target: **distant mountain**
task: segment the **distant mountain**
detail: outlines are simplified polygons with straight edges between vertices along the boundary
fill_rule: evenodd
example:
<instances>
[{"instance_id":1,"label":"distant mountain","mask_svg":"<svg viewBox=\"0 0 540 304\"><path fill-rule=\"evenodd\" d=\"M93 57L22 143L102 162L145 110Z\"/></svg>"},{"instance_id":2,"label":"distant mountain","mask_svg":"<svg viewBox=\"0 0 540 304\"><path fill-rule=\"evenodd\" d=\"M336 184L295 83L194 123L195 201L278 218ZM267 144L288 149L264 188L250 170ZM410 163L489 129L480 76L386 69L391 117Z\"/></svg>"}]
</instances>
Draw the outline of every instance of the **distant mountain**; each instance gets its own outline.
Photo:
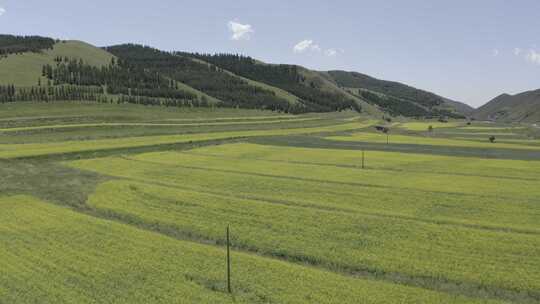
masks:
<instances>
[{"instance_id":1,"label":"distant mountain","mask_svg":"<svg viewBox=\"0 0 540 304\"><path fill-rule=\"evenodd\" d=\"M301 66L284 64L268 64L250 57L230 54L204 54L180 52L167 52L141 45L127 44L101 48L79 41L62 41L44 37L0 35L0 102L67 100L87 100L110 103L135 103L140 104L185 107L233 107L263 109L293 113L342 111L353 110L380 117L385 113L396 116L417 117L432 117L437 116L464 117L470 113L470 107L434 94L395 82L380 80L359 73L338 71L323 72L310 70Z\"/></svg>"},{"instance_id":2,"label":"distant mountain","mask_svg":"<svg viewBox=\"0 0 540 304\"><path fill-rule=\"evenodd\" d=\"M392 113L410 116L415 113L420 113L424 116L432 115L435 116L442 115L451 116L467 116L471 114L474 109L466 104L448 99L427 91L422 90L397 82L383 80L377 79L367 75L356 72L336 71L329 71L328 73L340 87L353 92L368 101L374 104L378 104L382 109Z\"/></svg>"},{"instance_id":3,"label":"distant mountain","mask_svg":"<svg viewBox=\"0 0 540 304\"><path fill-rule=\"evenodd\" d=\"M514 95L503 94L495 98L473 112L473 117L480 120L488 120L508 122L540 122L540 89L538 90L529 91Z\"/></svg>"}]
</instances>

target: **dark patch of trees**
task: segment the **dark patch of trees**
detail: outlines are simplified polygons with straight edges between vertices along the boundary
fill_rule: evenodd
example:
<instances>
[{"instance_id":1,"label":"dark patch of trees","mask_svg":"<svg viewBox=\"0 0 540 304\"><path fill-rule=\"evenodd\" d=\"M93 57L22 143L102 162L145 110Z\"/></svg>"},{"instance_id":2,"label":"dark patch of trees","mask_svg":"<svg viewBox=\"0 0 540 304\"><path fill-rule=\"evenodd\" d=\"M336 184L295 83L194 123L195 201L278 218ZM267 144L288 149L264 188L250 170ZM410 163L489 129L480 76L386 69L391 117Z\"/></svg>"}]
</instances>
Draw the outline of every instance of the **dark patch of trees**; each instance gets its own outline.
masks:
<instances>
[{"instance_id":1,"label":"dark patch of trees","mask_svg":"<svg viewBox=\"0 0 540 304\"><path fill-rule=\"evenodd\" d=\"M0 57L6 56L10 54L18 54L28 52L40 52L47 49L52 49L56 41L51 38L42 37L38 36L22 36L4 35L0 35Z\"/></svg>"},{"instance_id":2,"label":"dark patch of trees","mask_svg":"<svg viewBox=\"0 0 540 304\"><path fill-rule=\"evenodd\" d=\"M224 106L231 107L264 109L296 113L305 111L302 107L293 105L286 100L277 96L273 91L265 89L252 85L247 81L239 77L234 76L220 68L176 53L171 53L144 46L129 44L105 48L106 50L117 56L121 65L127 66L134 70L141 69L159 75L163 75L169 78L183 83L199 90L224 102Z\"/></svg>"},{"instance_id":3,"label":"dark patch of trees","mask_svg":"<svg viewBox=\"0 0 540 304\"><path fill-rule=\"evenodd\" d=\"M382 100L383 105L382 108L392 113L410 117L417 117L434 118L440 116L445 116L451 118L464 119L463 115L448 109L440 109L446 103L444 98L435 94L400 83L396 82L381 80L356 72L334 71L328 72L341 88L350 90L353 88L359 91L366 91L377 92L387 96ZM388 100L393 100L398 101L403 104L398 106L389 104ZM380 100L376 100L375 103L382 101ZM369 102L369 98L365 98Z\"/></svg>"},{"instance_id":4,"label":"dark patch of trees","mask_svg":"<svg viewBox=\"0 0 540 304\"><path fill-rule=\"evenodd\" d=\"M429 118L440 117L447 122L448 122L448 118L459 119L463 119L467 118L465 116L455 112L449 110L443 109L431 109L431 115L426 118Z\"/></svg>"},{"instance_id":5,"label":"dark patch of trees","mask_svg":"<svg viewBox=\"0 0 540 304\"><path fill-rule=\"evenodd\" d=\"M382 93L386 95L395 97L399 99L410 101L429 108L438 106L444 103L443 98L432 93L414 88L404 84L396 82L381 80L360 73L339 71L330 71L329 73L341 87L356 88L361 88Z\"/></svg>"},{"instance_id":6,"label":"dark patch of trees","mask_svg":"<svg viewBox=\"0 0 540 304\"><path fill-rule=\"evenodd\" d=\"M358 90L358 95L367 102L378 106L386 112L387 112L391 115L396 116L401 115L407 117L424 117L429 115L431 112L413 103L396 98L391 96L383 95L371 92L370 91Z\"/></svg>"},{"instance_id":7,"label":"dark patch of trees","mask_svg":"<svg viewBox=\"0 0 540 304\"><path fill-rule=\"evenodd\" d=\"M193 57L207 62L241 76L280 88L293 94L300 98L309 111L316 112L325 112L338 111L350 109L361 111L360 106L353 100L342 94L322 90L317 83L307 80L301 73L298 66L290 65L274 65L260 64L250 57L233 54L214 54L216 55L193 53L175 53L178 55L189 57Z\"/></svg>"},{"instance_id":8,"label":"dark patch of trees","mask_svg":"<svg viewBox=\"0 0 540 304\"><path fill-rule=\"evenodd\" d=\"M98 87L63 86L53 87L42 87L18 88L13 85L8 85L4 86L0 86L0 103L23 101L36 101L47 102L57 100L84 100L91 101L110 102L102 93L102 89Z\"/></svg>"},{"instance_id":9,"label":"dark patch of trees","mask_svg":"<svg viewBox=\"0 0 540 304\"><path fill-rule=\"evenodd\" d=\"M448 119L446 117L442 116L438 119L438 122L444 123L448 123Z\"/></svg>"},{"instance_id":10,"label":"dark patch of trees","mask_svg":"<svg viewBox=\"0 0 540 304\"><path fill-rule=\"evenodd\" d=\"M176 82L163 76L156 72L149 71L140 66L132 65L120 60L120 61L113 60L108 66L97 67L86 64L81 60L59 57L55 59L56 65L43 65L42 75L48 79L54 86L66 84L80 86L95 86L102 87L102 93L105 94L152 97L185 100L196 100L197 96L190 92L184 90L180 90Z\"/></svg>"},{"instance_id":11,"label":"dark patch of trees","mask_svg":"<svg viewBox=\"0 0 540 304\"><path fill-rule=\"evenodd\" d=\"M194 100L167 98L144 96L127 95L111 96L103 94L103 88L98 86L63 85L57 86L23 88L11 85L0 86L0 103L15 102L48 102L61 100L62 101L89 101L103 103L128 103L144 105L174 107L208 107L212 106L204 98L200 100Z\"/></svg>"}]
</instances>

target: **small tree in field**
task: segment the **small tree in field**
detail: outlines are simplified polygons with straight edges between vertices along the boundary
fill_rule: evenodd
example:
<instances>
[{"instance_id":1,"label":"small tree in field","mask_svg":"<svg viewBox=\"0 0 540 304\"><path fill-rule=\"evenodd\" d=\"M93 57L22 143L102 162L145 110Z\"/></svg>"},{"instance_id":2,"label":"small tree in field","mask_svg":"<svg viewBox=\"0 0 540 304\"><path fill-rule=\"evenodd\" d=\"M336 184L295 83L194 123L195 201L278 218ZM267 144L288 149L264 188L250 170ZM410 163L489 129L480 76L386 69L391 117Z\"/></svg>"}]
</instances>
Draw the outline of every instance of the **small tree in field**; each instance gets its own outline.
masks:
<instances>
[{"instance_id":1,"label":"small tree in field","mask_svg":"<svg viewBox=\"0 0 540 304\"><path fill-rule=\"evenodd\" d=\"M490 142L493 143L494 143L496 139L495 136L490 136L489 139Z\"/></svg>"},{"instance_id":2,"label":"small tree in field","mask_svg":"<svg viewBox=\"0 0 540 304\"><path fill-rule=\"evenodd\" d=\"M428 132L432 133L434 128L433 127L432 125L429 125L428 130Z\"/></svg>"}]
</instances>

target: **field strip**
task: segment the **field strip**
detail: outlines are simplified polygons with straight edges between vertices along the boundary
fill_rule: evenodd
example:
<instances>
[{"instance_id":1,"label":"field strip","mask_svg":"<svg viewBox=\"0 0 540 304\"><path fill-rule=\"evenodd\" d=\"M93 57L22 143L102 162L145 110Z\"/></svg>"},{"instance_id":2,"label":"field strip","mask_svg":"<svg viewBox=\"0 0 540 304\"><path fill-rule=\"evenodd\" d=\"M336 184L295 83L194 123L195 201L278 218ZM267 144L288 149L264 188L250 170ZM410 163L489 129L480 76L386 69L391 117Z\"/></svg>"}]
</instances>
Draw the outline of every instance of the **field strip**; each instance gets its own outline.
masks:
<instances>
[{"instance_id":1,"label":"field strip","mask_svg":"<svg viewBox=\"0 0 540 304\"><path fill-rule=\"evenodd\" d=\"M482 142L471 140L462 140L431 137L409 136L405 135L390 134L388 138L389 144L399 144L422 145L442 146L461 147L493 148L506 149L540 150L540 147L520 145L515 144ZM326 137L326 139L338 141L351 142L362 142L383 143L387 143L387 136L385 135L373 133L356 133L349 136L334 136Z\"/></svg>"},{"instance_id":2,"label":"field strip","mask_svg":"<svg viewBox=\"0 0 540 304\"><path fill-rule=\"evenodd\" d=\"M482 130L486 131L493 130L519 130L526 129L526 127L520 126L510 126L506 127L500 126L465 126L458 129L471 130Z\"/></svg>"},{"instance_id":3,"label":"field strip","mask_svg":"<svg viewBox=\"0 0 540 304\"><path fill-rule=\"evenodd\" d=\"M80 118L87 117L84 115L53 115L51 116L29 116L23 117L25 116L20 116L8 117L0 118L0 121L16 121L21 120L25 121L30 120L53 119L72 118Z\"/></svg>"},{"instance_id":4,"label":"field strip","mask_svg":"<svg viewBox=\"0 0 540 304\"><path fill-rule=\"evenodd\" d=\"M274 124L294 122L304 122L308 121L321 120L321 118L315 118L303 118L284 120L273 120L251 121L227 122L216 122L194 123L128 123L130 122L122 123L97 123L77 124L55 125L51 125L28 127L17 127L0 129L0 133L4 133L39 130L56 130L78 128L101 127L123 127L134 126L157 127L178 127L201 126L214 126L237 125L266 124Z\"/></svg>"},{"instance_id":5,"label":"field strip","mask_svg":"<svg viewBox=\"0 0 540 304\"><path fill-rule=\"evenodd\" d=\"M364 154L358 149L347 150L318 147L319 148L308 148L291 146L245 143L234 143L210 147L200 147L189 151L185 151L181 153L206 154L211 156L236 157L243 159L259 158L262 160L293 161L353 166L361 166L363 158L367 168L384 169L401 169L414 171L419 170L426 171L425 173L440 173L437 171L452 173L468 173L472 175L484 174L488 177L508 177L540 179L540 161L529 161L479 158L407 153L406 154L392 151L367 150ZM496 176L489 176L493 173L499 174ZM427 167L434 171L427 171ZM310 139L315 140L319 137Z\"/></svg>"},{"instance_id":6,"label":"field strip","mask_svg":"<svg viewBox=\"0 0 540 304\"><path fill-rule=\"evenodd\" d=\"M492 132L466 132L460 131L462 132L456 131L449 131L445 130L440 132L436 132L436 134L451 135L458 135L465 136L469 135L478 136L488 136L492 135L501 136L522 136L524 135L518 133Z\"/></svg>"},{"instance_id":7,"label":"field strip","mask_svg":"<svg viewBox=\"0 0 540 304\"><path fill-rule=\"evenodd\" d=\"M360 299L365 303L381 303L389 301L396 303L504 303L496 300L481 299L362 278L353 278L314 268L296 265L251 254L233 251L233 287L235 294L233 299L225 293L223 264L224 250L218 247L179 240L112 221L94 218L59 207L40 202L28 197L17 196L0 199L0 205L5 212L0 213L0 267L1 300L10 303L62 302L79 303L95 303L98 298L105 294L113 301L127 303L276 303L353 303Z\"/></svg>"},{"instance_id":8,"label":"field strip","mask_svg":"<svg viewBox=\"0 0 540 304\"><path fill-rule=\"evenodd\" d=\"M514 144L528 145L528 144L532 145L536 145L540 144L540 140L536 139L529 139L521 138L523 139L507 138L498 138L495 143L504 144ZM469 141L482 142L479 138L471 137L453 137L450 139L455 140L460 140Z\"/></svg>"},{"instance_id":9,"label":"field strip","mask_svg":"<svg viewBox=\"0 0 540 304\"><path fill-rule=\"evenodd\" d=\"M452 286L469 286L471 291L480 289L477 280L469 280L464 276L454 277L450 272L446 275L435 269L429 274L410 269L404 272L399 271L403 266L395 267L391 261L399 257L415 265L414 269L425 268L416 262L415 255L423 256L416 251L429 250L434 257L452 264L455 259L464 259L460 268L478 263L479 271L498 261L497 254L485 255L489 249L484 247L480 253L471 256L465 240L457 241L454 237L459 238L465 235L487 245L492 238L504 238L498 233L472 233L467 229L449 229L432 226L413 228L410 223L395 220L389 224L397 235L378 235L384 231L354 232L354 223L362 222L369 227L377 227L388 220L324 212L300 210L295 207L269 206L263 202L240 200L229 200L211 195L150 186L143 184L124 182L110 182L101 186L89 200L90 205L110 216L126 222L157 230L181 238L190 238L204 242L223 244L223 238L216 229L226 222L231 223L237 232L236 246L243 250L285 259L297 263L321 266L330 270L395 282L396 277L403 284L437 290L446 284ZM405 235L420 233L424 229L429 229L429 235L440 236L439 242L432 247L422 245L421 238L415 241ZM482 279L483 288L510 297L518 297L519 292L508 286L493 285ZM514 265L519 272L522 267L535 267L533 261L517 266L516 261L520 258L516 256L504 263L511 263L506 270L501 266L498 271L506 272ZM362 261L361 253L371 255L380 255L380 262L358 262L355 257L357 253ZM510 243L533 240L533 236L504 235L507 240L514 239ZM329 235L340 235L341 231L352 229L351 233L329 240ZM522 280L534 280L531 268ZM306 224L298 232L294 229L297 225L296 221ZM501 252L509 244L495 245ZM344 250L328 255L337 246ZM532 248L530 244L521 249L529 253ZM447 240L441 239L449 233L454 236ZM392 250L393 246L400 248L399 253ZM529 289L532 298L536 294ZM404 266L405 261L396 262ZM496 273L490 270L491 276ZM401 240L407 240L405 245Z\"/></svg>"},{"instance_id":10,"label":"field strip","mask_svg":"<svg viewBox=\"0 0 540 304\"><path fill-rule=\"evenodd\" d=\"M449 123L433 122L408 122L406 123L401 123L397 124L397 127L403 129L414 131L427 131L429 127L430 126L431 126L436 130L440 128L455 128L461 126L465 126L465 122L453 122Z\"/></svg>"},{"instance_id":11,"label":"field strip","mask_svg":"<svg viewBox=\"0 0 540 304\"><path fill-rule=\"evenodd\" d=\"M441 225L491 231L507 233L511 233L540 235L540 229L529 229L497 225L474 223L456 220L434 219L415 216L411 216L398 213L385 211L383 212L377 212L346 207L329 206L325 206L311 202L305 202L296 200L278 199L270 198L262 195L242 194L235 194L231 192L218 191L210 189L207 187L201 187L176 184L134 177L122 177L122 180L130 181L174 189L178 189L205 194L210 194L226 198L232 198L242 200L252 200L265 203L286 206L311 209L329 212L335 212L349 214L353 213L366 216L390 219L397 219L421 223ZM112 175L110 177L117 177Z\"/></svg>"},{"instance_id":12,"label":"field strip","mask_svg":"<svg viewBox=\"0 0 540 304\"><path fill-rule=\"evenodd\" d=\"M329 167L358 169L367 170L387 171L405 173L411 172L433 174L442 174L450 176L456 176L479 177L505 179L511 180L534 181L538 181L539 178L533 177L529 178L525 177L511 177L500 175L492 175L482 174L464 173L444 171L431 171L407 168L400 169L385 167L378 167L365 165L365 169L361 167L361 164L353 165L338 164L332 163L285 160L270 159L262 157L229 156L207 153L196 152L192 150L180 151L179 153L190 155L199 155L223 159L234 160L247 160L245 159L278 163L287 164L292 164Z\"/></svg>"},{"instance_id":13,"label":"field strip","mask_svg":"<svg viewBox=\"0 0 540 304\"><path fill-rule=\"evenodd\" d=\"M514 231L524 233L538 233L538 225L516 226L516 221L536 222L538 218L529 206L536 205L535 201L525 202L519 202L513 201L514 205L508 205L506 201L500 198L492 199L481 198L474 195L468 197L458 196L445 196L445 203L455 205L449 216L435 216L431 213L423 214L418 212L423 209L430 210L434 208L434 202L440 201L440 194L413 190L406 192L389 192L384 188L363 188L360 192L356 185L348 186L317 182L310 182L294 179L281 179L277 177L264 177L234 173L220 173L215 171L201 170L176 170L176 166L151 163L145 162L146 166L142 166L140 160L137 165L128 159L120 163L114 159L103 160L74 161L66 164L79 169L87 170L114 177L133 179L150 183L154 183L159 180L166 186L175 187L183 187L190 190L215 192L219 194L238 197L248 197L273 202L285 202L290 205L294 204L305 207L310 207L333 211L355 211L394 215L399 210L399 214L415 218L426 218L441 222L449 222L470 225L477 227L489 227L494 230L507 231ZM461 211L472 207L485 209L486 214L470 215ZM238 187L234 181L239 178L249 180L248 184ZM282 190L282 194L277 193L263 185L272 185ZM466 198L476 204L472 206L463 206L462 200ZM130 170L126 168L134 168L143 170L144 174L140 175L137 170ZM231 181L232 184L220 182L223 180ZM228 191L220 191L215 189L231 189ZM177 174L187 175L185 179ZM304 189L308 194L298 191ZM486 222L485 218L494 219ZM198 180L205 181L199 185ZM164 182L170 176L170 181ZM359 200L363 205L357 205ZM242 196L235 194L242 192ZM154 174L159 172L158 177ZM407 210L402 208L408 206Z\"/></svg>"},{"instance_id":14,"label":"field strip","mask_svg":"<svg viewBox=\"0 0 540 304\"><path fill-rule=\"evenodd\" d=\"M454 195L428 191L422 187L418 189L397 189L389 186L395 183L385 184L381 187L359 187L358 182L338 183L330 183L325 180L310 181L300 178L283 178L275 173L270 176L213 170L198 169L190 169L185 166L178 167L172 162L155 161L156 152L144 162L110 158L69 163L78 168L114 176L129 177L141 174L158 180L164 176L180 184L201 183L205 185L216 184L212 187L234 191L289 199L293 198L305 201L317 201L324 205L332 203L340 206L347 205L354 207L359 203L371 210L383 210L392 212L399 210L410 215L422 215L430 217L438 216L442 210L443 219L456 218L476 223L481 222L499 226L514 226L518 223L520 228L537 228L540 211L537 199L524 195L506 200L503 195L490 195L462 194ZM182 165L186 160L173 154L173 158ZM273 192L266 184L275 186L281 192ZM473 214L465 211L472 208L476 211ZM244 184L237 184L236 180L243 180ZM232 163L232 167L242 167ZM189 174L191 179L183 176ZM269 165L275 168L275 163ZM529 222L528 226L521 225Z\"/></svg>"},{"instance_id":15,"label":"field strip","mask_svg":"<svg viewBox=\"0 0 540 304\"><path fill-rule=\"evenodd\" d=\"M28 144L0 144L0 158L16 158L38 156L101 150L109 150L159 145L175 144L224 139L231 139L264 136L275 136L297 134L307 134L344 131L359 129L371 125L371 121L363 122L346 123L322 127L292 128L264 130L222 132L179 135L146 136L114 139L107 139L80 141L71 141L50 143Z\"/></svg>"},{"instance_id":16,"label":"field strip","mask_svg":"<svg viewBox=\"0 0 540 304\"><path fill-rule=\"evenodd\" d=\"M290 115L274 115L264 116L259 116L231 117L227 117L205 118L175 118L163 119L166 121L198 121L213 120L218 121L239 120L255 120L276 119L287 120L292 119L290 120L298 119L298 116Z\"/></svg>"},{"instance_id":17,"label":"field strip","mask_svg":"<svg viewBox=\"0 0 540 304\"><path fill-rule=\"evenodd\" d=\"M259 116L250 116L216 117L209 118L209 117L182 118L168 118L155 121L182 121L186 122L193 121L197 122L204 121L217 121L240 120L259 120L272 119L276 120L297 119L299 116L289 115L261 115ZM0 118L0 122L3 121L27 121L36 120L59 119L76 119L87 118L89 115L52 115L48 116L20 116L6 117ZM104 116L99 118L105 119L110 117Z\"/></svg>"},{"instance_id":18,"label":"field strip","mask_svg":"<svg viewBox=\"0 0 540 304\"><path fill-rule=\"evenodd\" d=\"M503 191L499 188L501 183L508 184L508 180L499 181L495 178L489 177L477 182L484 183L482 187L470 185L468 180L461 179L458 185L456 180L452 185L436 182L447 178L446 174L421 173L409 174L405 176L393 176L372 170L367 171L356 168L338 168L342 171L333 170L332 175L327 175L324 179L311 176L324 176L316 174L312 165L296 165L292 171L292 165L286 168L280 167L270 167L265 165L265 161L253 161L248 163L241 161L230 166L207 162L207 160L194 157L184 159L189 165L180 164L177 160L166 159L156 160L149 157L135 157L126 159L189 169L267 177L341 185L369 187L388 189L413 190L428 193L436 193L463 196L488 197L506 198L511 200L520 195L534 193L538 186L536 182L530 182L520 181L508 186L513 187L511 191ZM350 176L358 175L358 182ZM488 183L488 181L497 181L497 183ZM389 184L391 179L393 182L391 187ZM259 168L265 168L264 172ZM262 166L257 166L258 162Z\"/></svg>"},{"instance_id":19,"label":"field strip","mask_svg":"<svg viewBox=\"0 0 540 304\"><path fill-rule=\"evenodd\" d=\"M275 146L318 149L348 150L353 151L361 151L362 149L383 152L395 152L407 154L416 154L468 158L476 158L507 160L536 161L540 160L540 150L524 149L505 149L470 147L448 146L420 144L409 143L409 144L382 143L362 141L343 141L331 140L319 137L296 135L290 135L292 136L260 138L251 138L246 141L249 143L270 146Z\"/></svg>"}]
</instances>

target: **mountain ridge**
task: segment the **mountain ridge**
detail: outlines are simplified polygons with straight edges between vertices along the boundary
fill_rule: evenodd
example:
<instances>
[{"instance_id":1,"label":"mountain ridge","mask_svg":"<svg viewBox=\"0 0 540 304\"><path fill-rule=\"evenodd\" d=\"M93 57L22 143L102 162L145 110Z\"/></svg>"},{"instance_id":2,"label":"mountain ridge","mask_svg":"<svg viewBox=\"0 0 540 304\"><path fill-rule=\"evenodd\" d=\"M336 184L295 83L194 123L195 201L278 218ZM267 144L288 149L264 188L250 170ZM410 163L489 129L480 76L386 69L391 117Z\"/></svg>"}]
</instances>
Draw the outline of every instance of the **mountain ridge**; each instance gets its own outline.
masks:
<instances>
[{"instance_id":1,"label":"mountain ridge","mask_svg":"<svg viewBox=\"0 0 540 304\"><path fill-rule=\"evenodd\" d=\"M540 122L540 89L526 91L513 95L506 93L500 94L473 112L473 118L480 120L486 120L506 122L535 122L533 123Z\"/></svg>"},{"instance_id":2,"label":"mountain ridge","mask_svg":"<svg viewBox=\"0 0 540 304\"><path fill-rule=\"evenodd\" d=\"M293 113L312 112L327 112L354 109L375 116L390 114L394 116L425 117L443 116L461 118L468 115L470 109L464 104L450 100L427 91L421 90L396 82L381 80L356 72L332 71L316 71L297 65L275 64L264 63L251 57L229 54L206 54L179 52L168 52L141 45L127 44L99 48L85 42L74 40L66 41L37 36L22 36L0 35L0 81L2 101L31 100L45 101L56 98L88 98L105 102L128 102L157 105L176 106L218 106L266 109ZM343 75L360 75L370 80L368 84L347 86ZM388 84L396 89L388 91Z\"/></svg>"},{"instance_id":3,"label":"mountain ridge","mask_svg":"<svg viewBox=\"0 0 540 304\"><path fill-rule=\"evenodd\" d=\"M474 108L464 103L456 101L450 99L425 90L419 89L403 83L395 81L383 80L361 73L354 71L332 70L327 72L330 75L335 79L336 83L342 87L354 89L363 89L378 93L404 101L412 102L418 106L426 109L453 110L465 116L469 115L473 112Z\"/></svg>"}]
</instances>

